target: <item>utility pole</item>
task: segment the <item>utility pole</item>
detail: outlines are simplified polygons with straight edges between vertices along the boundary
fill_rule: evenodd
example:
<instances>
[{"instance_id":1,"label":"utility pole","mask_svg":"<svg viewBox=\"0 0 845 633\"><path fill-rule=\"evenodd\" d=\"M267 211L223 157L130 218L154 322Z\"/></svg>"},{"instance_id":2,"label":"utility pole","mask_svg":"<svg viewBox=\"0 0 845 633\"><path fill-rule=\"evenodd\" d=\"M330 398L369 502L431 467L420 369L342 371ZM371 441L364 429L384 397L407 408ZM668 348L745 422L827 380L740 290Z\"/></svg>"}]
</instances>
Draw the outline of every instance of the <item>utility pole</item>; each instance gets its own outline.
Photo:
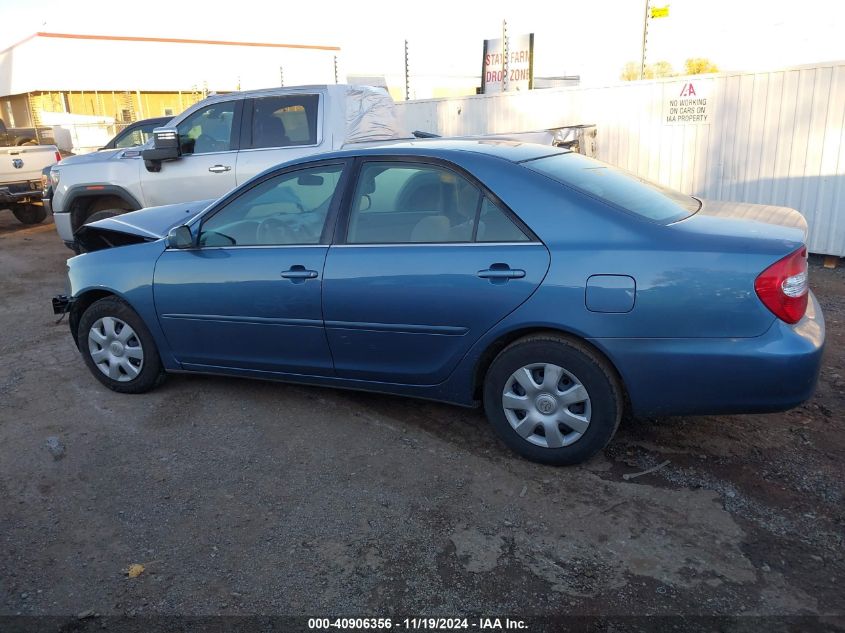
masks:
<instances>
[{"instance_id":1,"label":"utility pole","mask_svg":"<svg viewBox=\"0 0 845 633\"><path fill-rule=\"evenodd\" d=\"M641 56L641 65L639 77L640 80L644 79L646 60L646 53L647 37L649 14L649 8L650 0L645 0L645 8L643 28Z\"/></svg>"},{"instance_id":2,"label":"utility pole","mask_svg":"<svg viewBox=\"0 0 845 633\"><path fill-rule=\"evenodd\" d=\"M404 42L405 76L405 99L407 102L410 98L410 86L409 63L409 44L407 38Z\"/></svg>"},{"instance_id":3,"label":"utility pole","mask_svg":"<svg viewBox=\"0 0 845 633\"><path fill-rule=\"evenodd\" d=\"M335 54L334 59L334 80L335 84L338 84L338 58Z\"/></svg>"},{"instance_id":4,"label":"utility pole","mask_svg":"<svg viewBox=\"0 0 845 633\"><path fill-rule=\"evenodd\" d=\"M284 87L284 75L283 66L279 66L280 78L280 87Z\"/></svg>"},{"instance_id":5,"label":"utility pole","mask_svg":"<svg viewBox=\"0 0 845 633\"><path fill-rule=\"evenodd\" d=\"M508 80L508 69L509 47L507 28L507 22L503 18L502 27L502 92L507 92L509 83Z\"/></svg>"}]
</instances>

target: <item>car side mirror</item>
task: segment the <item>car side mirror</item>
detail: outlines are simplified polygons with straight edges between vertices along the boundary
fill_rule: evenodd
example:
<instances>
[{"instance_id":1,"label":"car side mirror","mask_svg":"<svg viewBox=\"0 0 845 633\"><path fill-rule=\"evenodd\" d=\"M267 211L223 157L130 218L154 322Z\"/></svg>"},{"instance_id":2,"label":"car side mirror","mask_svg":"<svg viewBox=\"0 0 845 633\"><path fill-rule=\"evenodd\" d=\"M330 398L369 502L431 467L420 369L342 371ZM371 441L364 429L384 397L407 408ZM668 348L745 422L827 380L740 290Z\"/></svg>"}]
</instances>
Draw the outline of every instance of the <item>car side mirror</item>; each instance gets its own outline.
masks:
<instances>
[{"instance_id":1,"label":"car side mirror","mask_svg":"<svg viewBox=\"0 0 845 633\"><path fill-rule=\"evenodd\" d=\"M153 130L153 148L142 150L142 156L149 171L160 171L161 167L161 162L165 161L178 159L181 155L181 145L179 139L179 134L177 128L164 127L162 128L157 128Z\"/></svg>"},{"instance_id":2,"label":"car side mirror","mask_svg":"<svg viewBox=\"0 0 845 633\"><path fill-rule=\"evenodd\" d=\"M194 239L189 227L185 225L171 228L165 239L166 248L177 249L186 249L194 247Z\"/></svg>"}]
</instances>

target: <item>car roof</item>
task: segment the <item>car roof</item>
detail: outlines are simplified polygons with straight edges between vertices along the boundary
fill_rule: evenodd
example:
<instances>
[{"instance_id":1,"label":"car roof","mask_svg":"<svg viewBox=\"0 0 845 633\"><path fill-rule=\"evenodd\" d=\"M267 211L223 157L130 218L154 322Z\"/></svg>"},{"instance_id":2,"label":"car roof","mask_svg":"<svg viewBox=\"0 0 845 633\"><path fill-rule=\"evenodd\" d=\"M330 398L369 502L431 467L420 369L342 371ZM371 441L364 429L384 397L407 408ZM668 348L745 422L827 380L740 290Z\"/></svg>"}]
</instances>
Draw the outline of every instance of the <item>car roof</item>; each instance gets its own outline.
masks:
<instances>
[{"instance_id":1,"label":"car roof","mask_svg":"<svg viewBox=\"0 0 845 633\"><path fill-rule=\"evenodd\" d=\"M425 139L427 140L394 142L357 148L348 147L341 151L322 155L323 159L332 156L368 156L391 155L422 156L449 159L465 153L479 154L498 158L514 163L518 163L554 155L570 153L571 150L540 144L498 139Z\"/></svg>"}]
</instances>

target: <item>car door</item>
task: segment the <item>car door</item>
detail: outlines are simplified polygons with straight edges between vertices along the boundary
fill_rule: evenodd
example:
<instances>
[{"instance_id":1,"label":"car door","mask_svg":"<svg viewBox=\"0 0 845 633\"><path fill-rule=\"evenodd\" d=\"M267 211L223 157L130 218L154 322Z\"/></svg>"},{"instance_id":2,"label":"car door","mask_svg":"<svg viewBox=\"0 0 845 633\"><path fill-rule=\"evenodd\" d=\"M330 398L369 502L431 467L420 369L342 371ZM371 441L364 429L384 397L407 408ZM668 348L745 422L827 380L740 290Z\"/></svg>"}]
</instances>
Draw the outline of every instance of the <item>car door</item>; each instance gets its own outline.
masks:
<instances>
[{"instance_id":1,"label":"car door","mask_svg":"<svg viewBox=\"0 0 845 633\"><path fill-rule=\"evenodd\" d=\"M237 183L242 183L265 170L281 163L331 149L331 139L323 137L324 95L318 92L296 92L296 93L248 99L245 103L244 108L241 143L237 161Z\"/></svg>"},{"instance_id":2,"label":"car door","mask_svg":"<svg viewBox=\"0 0 845 633\"><path fill-rule=\"evenodd\" d=\"M197 110L176 125L182 154L180 159L162 162L160 171L151 171L141 167L141 184L146 206L154 206L219 197L236 187L236 164L240 132L240 121L243 99L216 102Z\"/></svg>"},{"instance_id":3,"label":"car door","mask_svg":"<svg viewBox=\"0 0 845 633\"><path fill-rule=\"evenodd\" d=\"M333 375L332 361L324 330L321 307L322 272L338 203L336 193L344 176L344 163L337 161L288 170L264 177L245 191L235 193L201 219L198 247L183 250L167 249L157 262L154 278L154 299L160 322L174 355L186 368L202 370L220 368L313 375Z\"/></svg>"},{"instance_id":4,"label":"car door","mask_svg":"<svg viewBox=\"0 0 845 633\"><path fill-rule=\"evenodd\" d=\"M323 306L327 334L338 377L430 386L445 380L474 342L533 293L549 268L549 253L543 244L492 194L468 176L447 165L421 161L388 161L380 159L363 162L357 175L354 192L349 201L340 242L329 248L324 275Z\"/></svg>"}]
</instances>

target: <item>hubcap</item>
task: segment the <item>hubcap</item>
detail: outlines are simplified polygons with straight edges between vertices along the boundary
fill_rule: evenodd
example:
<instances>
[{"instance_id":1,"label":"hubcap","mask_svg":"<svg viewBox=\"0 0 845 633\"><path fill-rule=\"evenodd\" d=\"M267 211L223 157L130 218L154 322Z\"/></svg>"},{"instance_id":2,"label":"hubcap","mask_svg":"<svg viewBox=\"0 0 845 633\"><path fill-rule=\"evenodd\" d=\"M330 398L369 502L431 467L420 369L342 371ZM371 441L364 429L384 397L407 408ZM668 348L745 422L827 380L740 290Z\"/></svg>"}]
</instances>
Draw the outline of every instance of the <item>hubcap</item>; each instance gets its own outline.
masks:
<instances>
[{"instance_id":1,"label":"hubcap","mask_svg":"<svg viewBox=\"0 0 845 633\"><path fill-rule=\"evenodd\" d=\"M548 363L537 363L524 366L512 374L505 384L502 395L502 403L505 415L512 428L526 441L545 448L558 448L570 445L580 439L587 430L591 420L591 404L588 392L576 376L559 366Z\"/></svg>"},{"instance_id":2,"label":"hubcap","mask_svg":"<svg viewBox=\"0 0 845 633\"><path fill-rule=\"evenodd\" d=\"M143 366L144 355L142 345L135 331L126 323L117 317L104 317L99 319L91 326L88 336L88 346L91 357L97 367L102 373L110 378L119 382L129 382L138 376Z\"/></svg>"},{"instance_id":3,"label":"hubcap","mask_svg":"<svg viewBox=\"0 0 845 633\"><path fill-rule=\"evenodd\" d=\"M542 394L536 398L535 405L539 412L545 415L548 415L554 412L558 405L556 399L552 396L548 394Z\"/></svg>"}]
</instances>

